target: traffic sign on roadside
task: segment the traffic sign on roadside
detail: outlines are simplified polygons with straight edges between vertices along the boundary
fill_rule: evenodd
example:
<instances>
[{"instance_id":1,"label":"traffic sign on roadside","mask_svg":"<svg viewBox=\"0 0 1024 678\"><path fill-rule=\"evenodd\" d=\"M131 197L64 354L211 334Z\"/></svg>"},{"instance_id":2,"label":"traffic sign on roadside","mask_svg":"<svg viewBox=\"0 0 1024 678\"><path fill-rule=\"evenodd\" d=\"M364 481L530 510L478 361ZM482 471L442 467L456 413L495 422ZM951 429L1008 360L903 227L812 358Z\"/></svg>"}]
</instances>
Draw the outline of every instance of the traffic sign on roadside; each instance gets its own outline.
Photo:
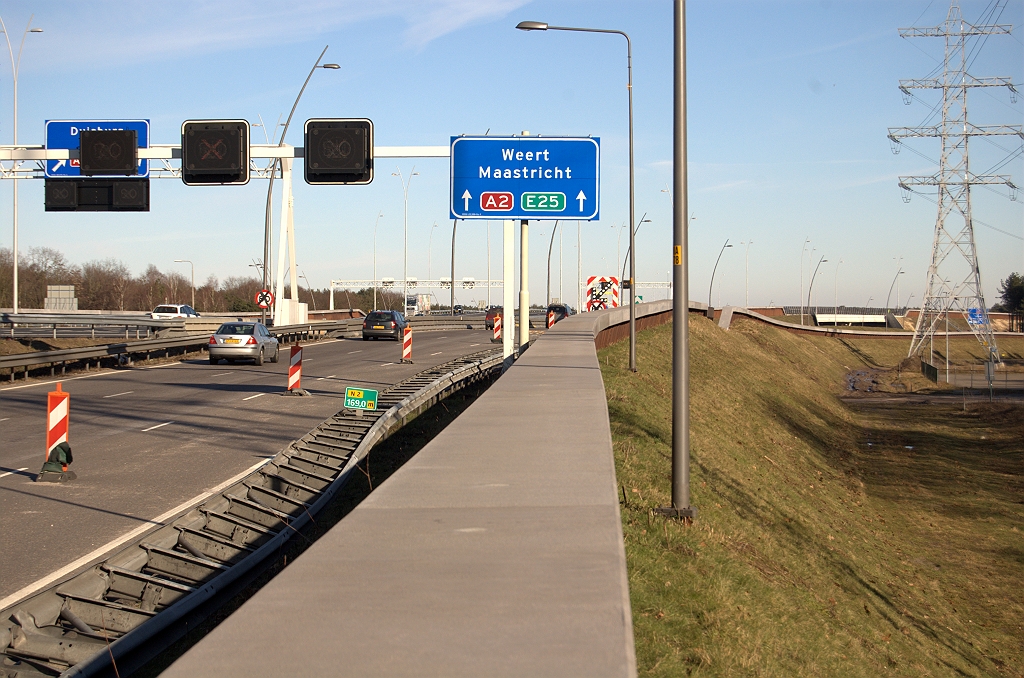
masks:
<instances>
[{"instance_id":1,"label":"traffic sign on roadside","mask_svg":"<svg viewBox=\"0 0 1024 678\"><path fill-rule=\"evenodd\" d=\"M377 410L378 393L377 390L359 388L355 387L346 387L344 407L349 409L362 410Z\"/></svg>"},{"instance_id":2,"label":"traffic sign on roadside","mask_svg":"<svg viewBox=\"0 0 1024 678\"><path fill-rule=\"evenodd\" d=\"M47 120L45 124L45 145L47 149L80 149L80 131L132 130L136 132L138 148L148 148L149 138L149 120L126 120L122 121L104 120L83 121ZM49 178L69 178L82 176L78 159L45 160L45 176ZM147 178L149 173L149 159L139 159L137 178Z\"/></svg>"},{"instance_id":3,"label":"traffic sign on roadside","mask_svg":"<svg viewBox=\"0 0 1024 678\"><path fill-rule=\"evenodd\" d=\"M540 220L567 219L595 220L599 217L600 143L598 138L586 137L474 137L460 136L451 138L450 165L450 210L452 219L517 219Z\"/></svg>"},{"instance_id":4,"label":"traffic sign on roadside","mask_svg":"<svg viewBox=\"0 0 1024 678\"><path fill-rule=\"evenodd\" d=\"M272 292L266 289L263 289L255 295L255 302L261 309L267 309L273 305L274 298Z\"/></svg>"}]
</instances>

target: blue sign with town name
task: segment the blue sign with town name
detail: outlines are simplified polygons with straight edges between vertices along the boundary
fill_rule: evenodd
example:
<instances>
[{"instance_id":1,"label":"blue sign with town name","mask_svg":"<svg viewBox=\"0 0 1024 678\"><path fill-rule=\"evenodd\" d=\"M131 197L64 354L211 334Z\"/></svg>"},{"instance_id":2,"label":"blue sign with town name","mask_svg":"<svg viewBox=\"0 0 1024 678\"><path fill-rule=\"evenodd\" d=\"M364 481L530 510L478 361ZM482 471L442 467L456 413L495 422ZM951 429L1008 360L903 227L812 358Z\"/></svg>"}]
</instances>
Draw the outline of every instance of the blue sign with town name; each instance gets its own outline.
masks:
<instances>
[{"instance_id":1,"label":"blue sign with town name","mask_svg":"<svg viewBox=\"0 0 1024 678\"><path fill-rule=\"evenodd\" d=\"M509 219L542 220L568 219L595 220L599 218L600 156L600 139L589 137L475 137L460 136L451 138L450 162L451 172L451 193L450 212L453 219Z\"/></svg>"},{"instance_id":2,"label":"blue sign with town name","mask_svg":"<svg viewBox=\"0 0 1024 678\"><path fill-rule=\"evenodd\" d=\"M47 120L45 124L45 145L47 149L80 149L79 132L83 130L136 130L139 148L148 148L150 120L127 120L119 121L105 120L81 121ZM45 176L49 178L69 178L82 176L78 159L57 160L47 159L45 163ZM139 159L138 177L144 178L149 176L149 159Z\"/></svg>"}]
</instances>

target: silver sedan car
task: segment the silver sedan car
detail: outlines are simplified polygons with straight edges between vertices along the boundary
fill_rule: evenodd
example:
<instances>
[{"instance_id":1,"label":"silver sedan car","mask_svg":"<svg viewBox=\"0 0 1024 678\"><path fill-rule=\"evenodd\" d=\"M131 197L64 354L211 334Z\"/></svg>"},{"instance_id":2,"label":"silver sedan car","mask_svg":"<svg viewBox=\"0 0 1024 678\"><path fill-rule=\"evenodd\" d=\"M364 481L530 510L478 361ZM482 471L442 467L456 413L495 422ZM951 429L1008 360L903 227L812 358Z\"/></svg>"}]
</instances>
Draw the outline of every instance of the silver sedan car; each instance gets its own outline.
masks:
<instances>
[{"instance_id":1,"label":"silver sedan car","mask_svg":"<svg viewBox=\"0 0 1024 678\"><path fill-rule=\"evenodd\" d=\"M223 323L210 338L208 347L210 364L215 366L222 359L226 359L230 364L238 360L253 360L256 365L262 365L266 359L276 364L279 358L279 342L262 323L251 321L240 321Z\"/></svg>"}]
</instances>

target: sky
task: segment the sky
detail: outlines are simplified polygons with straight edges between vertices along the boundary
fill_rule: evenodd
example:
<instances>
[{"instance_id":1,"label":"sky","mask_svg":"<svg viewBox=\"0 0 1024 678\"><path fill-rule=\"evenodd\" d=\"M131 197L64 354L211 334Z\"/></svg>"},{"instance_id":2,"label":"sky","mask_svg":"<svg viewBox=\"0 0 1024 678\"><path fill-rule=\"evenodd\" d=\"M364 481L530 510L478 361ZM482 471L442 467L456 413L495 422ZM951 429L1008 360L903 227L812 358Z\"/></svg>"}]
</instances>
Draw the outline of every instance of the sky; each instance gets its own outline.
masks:
<instances>
[{"instance_id":1,"label":"sky","mask_svg":"<svg viewBox=\"0 0 1024 678\"><path fill-rule=\"evenodd\" d=\"M28 20L45 32L27 35L19 71L19 143L42 145L45 119L150 119L153 143L179 143L182 120L243 117L253 123L252 141L261 142L283 121L319 52L342 68L315 72L299 104L286 142L301 146L303 120L316 117L370 117L377 146L441 146L458 134L595 136L601 139L601 220L561 223L552 250L551 295L576 305L577 257L580 276L615 275L626 253L628 210L628 141L626 44L619 35L514 30L521 20L626 31L633 43L636 219L647 216L637 235L637 280L666 281L671 267L672 98L672 3L668 0L412 0L272 2L68 2L0 1L15 53ZM924 291L936 216L933 192L903 200L897 177L937 172L939 140L915 139L893 154L886 128L933 124L938 93L921 91L905 106L898 80L927 77L943 58L941 38L900 38L898 28L939 25L949 9L948 0L890 2L691 0L687 7L690 251L690 298L707 303L714 262L721 254L711 294L713 305L798 305L816 265L814 304L895 305L897 277L901 302L919 303ZM138 274L148 265L189 274L175 259L193 260L197 281L253 274L252 261L262 257L266 180L254 179L246 186L189 187L174 179L153 179L149 213L45 213L42 180L19 181L19 250L43 246L59 249L74 263L115 257ZM378 158L373 182L365 186L308 186L298 173L294 184L297 267L314 288L326 287L331 279L370 279L375 253L378 276L402 279L404 205L401 179L415 171L408 188L409 276L447 276L451 253L448 160ZM1005 185L972 191L978 256L987 304L995 303L998 280L1024 268L1024 196L1012 201ZM969 68L974 76L1005 76L1024 83L1024 0L1001 3L997 22L1014 25L1013 35L989 37ZM457 228L456 278L487 279L490 232L490 277L501 278L501 222L466 221ZM971 90L968 113L975 124L1023 124L1024 102L1001 87ZM994 168L1024 183L1020 137L971 140L971 168L978 173ZM545 299L548 250L554 223L532 222L529 243L531 301ZM5 50L0 58L0 144L13 143L10 59ZM0 247L11 247L11 181L0 182ZM969 22L991 14L993 2L962 1L962 12ZM462 304L487 298L479 288L457 293ZM274 242L276 252L280 192L276 188ZM662 298L665 290L648 290L644 298Z\"/></svg>"}]
</instances>

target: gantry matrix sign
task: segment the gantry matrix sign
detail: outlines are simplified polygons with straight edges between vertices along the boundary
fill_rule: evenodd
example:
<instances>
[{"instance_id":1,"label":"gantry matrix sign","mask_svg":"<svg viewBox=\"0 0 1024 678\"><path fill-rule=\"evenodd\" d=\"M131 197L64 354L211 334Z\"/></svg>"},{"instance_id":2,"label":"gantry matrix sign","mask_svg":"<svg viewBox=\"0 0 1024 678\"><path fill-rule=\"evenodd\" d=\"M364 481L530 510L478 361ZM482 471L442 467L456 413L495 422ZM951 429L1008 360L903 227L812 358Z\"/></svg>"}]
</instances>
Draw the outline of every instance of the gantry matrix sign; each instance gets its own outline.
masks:
<instances>
[{"instance_id":1,"label":"gantry matrix sign","mask_svg":"<svg viewBox=\"0 0 1024 678\"><path fill-rule=\"evenodd\" d=\"M600 139L589 137L460 137L451 137L451 218L456 219L517 219L540 220L568 219L597 220L599 213L600 155Z\"/></svg>"}]
</instances>

